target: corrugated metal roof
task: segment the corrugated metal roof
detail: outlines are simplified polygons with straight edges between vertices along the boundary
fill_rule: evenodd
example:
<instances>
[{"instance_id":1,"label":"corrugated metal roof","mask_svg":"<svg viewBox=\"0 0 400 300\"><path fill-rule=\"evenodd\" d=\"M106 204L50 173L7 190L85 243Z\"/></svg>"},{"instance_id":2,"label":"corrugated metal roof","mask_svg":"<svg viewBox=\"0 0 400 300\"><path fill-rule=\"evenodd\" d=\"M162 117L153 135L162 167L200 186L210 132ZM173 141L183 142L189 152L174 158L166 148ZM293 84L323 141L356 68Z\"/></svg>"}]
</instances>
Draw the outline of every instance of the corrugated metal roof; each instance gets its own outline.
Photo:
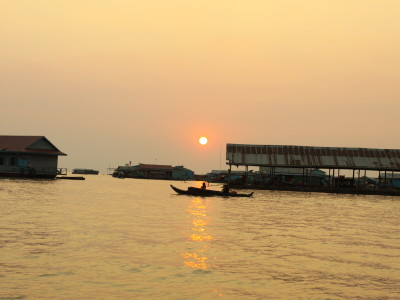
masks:
<instances>
[{"instance_id":1,"label":"corrugated metal roof","mask_svg":"<svg viewBox=\"0 0 400 300\"><path fill-rule=\"evenodd\" d=\"M229 164L234 165L261 166L278 167L322 168L351 169L392 171L400 171L400 149L394 149L349 148L327 147L298 146L276 145L259 145L237 144L227 144L226 158Z\"/></svg>"},{"instance_id":2,"label":"corrugated metal roof","mask_svg":"<svg viewBox=\"0 0 400 300\"><path fill-rule=\"evenodd\" d=\"M31 153L51 155L66 155L66 154L58 150L48 139L43 136L10 136L0 135L0 152L23 153ZM43 140L52 147L54 148L54 150L46 149L28 148L35 143L39 141L39 140Z\"/></svg>"}]
</instances>

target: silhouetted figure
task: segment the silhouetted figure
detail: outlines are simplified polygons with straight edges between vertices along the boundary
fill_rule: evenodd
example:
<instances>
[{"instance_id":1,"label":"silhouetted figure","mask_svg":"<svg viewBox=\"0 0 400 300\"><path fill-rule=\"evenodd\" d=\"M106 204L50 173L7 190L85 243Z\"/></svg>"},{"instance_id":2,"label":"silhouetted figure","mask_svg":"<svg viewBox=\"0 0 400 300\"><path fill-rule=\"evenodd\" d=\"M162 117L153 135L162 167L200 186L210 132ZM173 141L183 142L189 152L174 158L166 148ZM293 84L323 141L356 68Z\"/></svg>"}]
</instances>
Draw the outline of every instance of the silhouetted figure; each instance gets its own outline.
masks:
<instances>
[{"instance_id":1,"label":"silhouetted figure","mask_svg":"<svg viewBox=\"0 0 400 300\"><path fill-rule=\"evenodd\" d=\"M228 185L223 185L222 192L223 193L229 193L229 189Z\"/></svg>"},{"instance_id":2,"label":"silhouetted figure","mask_svg":"<svg viewBox=\"0 0 400 300\"><path fill-rule=\"evenodd\" d=\"M201 188L203 189L206 189L206 183L204 181Z\"/></svg>"}]
</instances>

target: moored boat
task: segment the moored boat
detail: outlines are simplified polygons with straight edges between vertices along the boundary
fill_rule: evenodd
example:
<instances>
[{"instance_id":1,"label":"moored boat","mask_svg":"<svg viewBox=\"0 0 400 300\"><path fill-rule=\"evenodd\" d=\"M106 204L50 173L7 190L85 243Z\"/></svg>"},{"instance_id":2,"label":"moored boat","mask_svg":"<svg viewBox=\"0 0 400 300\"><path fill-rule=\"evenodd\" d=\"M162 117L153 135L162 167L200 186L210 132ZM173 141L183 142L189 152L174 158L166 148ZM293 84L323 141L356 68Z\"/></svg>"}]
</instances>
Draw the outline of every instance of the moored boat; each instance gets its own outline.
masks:
<instances>
[{"instance_id":1,"label":"moored boat","mask_svg":"<svg viewBox=\"0 0 400 300\"><path fill-rule=\"evenodd\" d=\"M254 192L252 192L248 194L241 194L234 192L225 192L213 190L209 190L200 188L190 187L186 190L179 189L172 185L170 185L172 189L176 192L181 195L202 196L208 197L211 196L235 197L250 197L252 196Z\"/></svg>"},{"instance_id":2,"label":"moored boat","mask_svg":"<svg viewBox=\"0 0 400 300\"><path fill-rule=\"evenodd\" d=\"M99 173L99 171L98 170L88 169L83 169L75 168L74 170L73 168L72 174L77 174L94 175L98 175Z\"/></svg>"},{"instance_id":3,"label":"moored boat","mask_svg":"<svg viewBox=\"0 0 400 300\"><path fill-rule=\"evenodd\" d=\"M85 180L85 177L79 176L57 176L56 179L74 180Z\"/></svg>"}]
</instances>

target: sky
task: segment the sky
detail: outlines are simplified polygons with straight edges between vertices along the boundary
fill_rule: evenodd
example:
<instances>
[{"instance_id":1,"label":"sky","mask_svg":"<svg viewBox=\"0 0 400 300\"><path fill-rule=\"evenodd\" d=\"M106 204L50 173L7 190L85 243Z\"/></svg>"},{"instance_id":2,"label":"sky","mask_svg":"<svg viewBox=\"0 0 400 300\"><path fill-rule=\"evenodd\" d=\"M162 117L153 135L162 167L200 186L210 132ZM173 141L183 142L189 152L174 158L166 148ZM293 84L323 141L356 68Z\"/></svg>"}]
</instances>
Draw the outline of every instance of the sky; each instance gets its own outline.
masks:
<instances>
[{"instance_id":1,"label":"sky","mask_svg":"<svg viewBox=\"0 0 400 300\"><path fill-rule=\"evenodd\" d=\"M226 143L251 144L379 148L400 149L399 129L400 97L400 0L291 0L68 0L20 0L16 1L0 0L0 135L43 135L68 156L59 158L59 168L92 168L105 172L106 168L132 163L183 165L201 175L215 169L226 169L225 160ZM208 144L203 146L197 142L202 135L208 137Z\"/></svg>"}]
</instances>

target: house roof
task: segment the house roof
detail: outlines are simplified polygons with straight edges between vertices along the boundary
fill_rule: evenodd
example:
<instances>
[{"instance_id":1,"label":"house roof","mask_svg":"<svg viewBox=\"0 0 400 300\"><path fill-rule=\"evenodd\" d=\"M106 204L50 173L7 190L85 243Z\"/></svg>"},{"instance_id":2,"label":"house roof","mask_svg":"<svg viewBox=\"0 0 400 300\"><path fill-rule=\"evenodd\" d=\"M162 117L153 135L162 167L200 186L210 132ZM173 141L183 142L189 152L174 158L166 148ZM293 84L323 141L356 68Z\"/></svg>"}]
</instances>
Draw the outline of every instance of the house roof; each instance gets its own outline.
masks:
<instances>
[{"instance_id":1,"label":"house roof","mask_svg":"<svg viewBox=\"0 0 400 300\"><path fill-rule=\"evenodd\" d=\"M0 135L0 152L18 153L52 155L60 155L65 156L68 155L62 152L49 141L46 137L42 136L14 136ZM40 144L40 142L47 144L48 147L43 147L43 144Z\"/></svg>"},{"instance_id":2,"label":"house roof","mask_svg":"<svg viewBox=\"0 0 400 300\"><path fill-rule=\"evenodd\" d=\"M139 168L143 170L174 170L175 168L170 165L165 165L147 164L139 164Z\"/></svg>"}]
</instances>

